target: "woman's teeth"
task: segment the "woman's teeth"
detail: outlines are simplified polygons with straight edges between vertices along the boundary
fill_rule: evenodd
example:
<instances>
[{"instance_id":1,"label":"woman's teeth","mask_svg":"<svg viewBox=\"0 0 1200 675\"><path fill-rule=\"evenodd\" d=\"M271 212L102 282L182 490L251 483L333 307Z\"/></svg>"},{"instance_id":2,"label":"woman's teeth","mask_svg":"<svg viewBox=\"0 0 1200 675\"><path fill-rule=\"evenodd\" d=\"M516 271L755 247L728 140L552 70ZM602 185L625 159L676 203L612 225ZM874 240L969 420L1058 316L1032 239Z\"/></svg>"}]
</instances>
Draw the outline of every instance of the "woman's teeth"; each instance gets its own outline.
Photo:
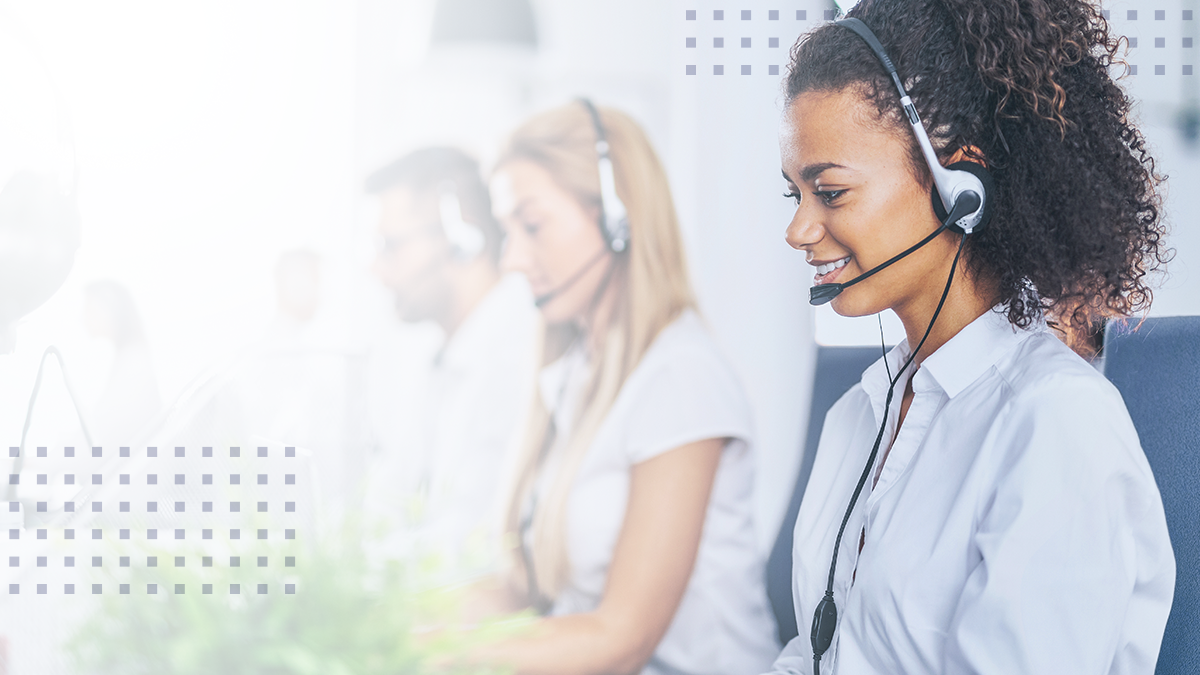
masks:
<instances>
[{"instance_id":1,"label":"woman's teeth","mask_svg":"<svg viewBox=\"0 0 1200 675\"><path fill-rule=\"evenodd\" d=\"M829 263L823 264L816 267L816 271L818 275L825 275L845 265L849 261L850 257L848 257Z\"/></svg>"}]
</instances>

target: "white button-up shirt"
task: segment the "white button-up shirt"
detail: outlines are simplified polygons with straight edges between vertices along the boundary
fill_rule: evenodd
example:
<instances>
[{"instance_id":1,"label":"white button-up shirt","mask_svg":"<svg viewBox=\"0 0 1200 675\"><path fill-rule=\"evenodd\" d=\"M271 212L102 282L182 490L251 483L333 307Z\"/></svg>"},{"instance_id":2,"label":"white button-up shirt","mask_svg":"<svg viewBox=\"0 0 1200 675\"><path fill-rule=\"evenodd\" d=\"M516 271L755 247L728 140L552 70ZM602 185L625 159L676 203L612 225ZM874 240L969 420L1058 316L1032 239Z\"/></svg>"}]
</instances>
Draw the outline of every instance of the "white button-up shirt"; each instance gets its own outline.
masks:
<instances>
[{"instance_id":1,"label":"white button-up shirt","mask_svg":"<svg viewBox=\"0 0 1200 675\"><path fill-rule=\"evenodd\" d=\"M884 458L887 439L895 438L874 488L869 481L850 518L840 549L834 587L839 619L833 643L821 661L821 673L1148 674L1153 673L1173 594L1175 567L1160 495L1119 391L1041 325L1021 331L996 312L986 312L926 359L912 377L915 396L897 436L895 430L906 376L898 384L872 477ZM784 648L773 669L777 673L812 673L812 650L807 629L826 586L832 550L839 525L883 419L888 378L882 358L829 411L795 529L793 595L801 634ZM885 357L894 374L908 357L910 348L903 342Z\"/></svg>"}]
</instances>

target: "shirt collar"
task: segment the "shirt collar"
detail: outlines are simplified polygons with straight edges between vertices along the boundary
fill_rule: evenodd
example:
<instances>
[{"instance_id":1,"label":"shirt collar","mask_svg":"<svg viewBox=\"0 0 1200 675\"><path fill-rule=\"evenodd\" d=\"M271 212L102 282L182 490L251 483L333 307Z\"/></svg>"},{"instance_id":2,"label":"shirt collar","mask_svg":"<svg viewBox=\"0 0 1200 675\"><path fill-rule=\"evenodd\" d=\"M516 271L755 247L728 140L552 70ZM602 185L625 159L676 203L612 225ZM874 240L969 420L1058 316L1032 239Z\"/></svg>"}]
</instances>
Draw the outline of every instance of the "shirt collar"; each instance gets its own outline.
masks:
<instances>
[{"instance_id":1,"label":"shirt collar","mask_svg":"<svg viewBox=\"0 0 1200 675\"><path fill-rule=\"evenodd\" d=\"M1028 329L1020 329L1009 322L1001 305L986 312L966 326L921 363L921 370L952 399L982 376L1006 354L1033 333L1045 329L1044 321L1038 321ZM907 340L903 340L883 357L870 366L863 374L862 387L869 397L878 418L882 413L889 384L888 370L894 376L912 353ZM907 372L896 387L901 387L911 374ZM914 388L920 388L921 380L914 382Z\"/></svg>"}]
</instances>

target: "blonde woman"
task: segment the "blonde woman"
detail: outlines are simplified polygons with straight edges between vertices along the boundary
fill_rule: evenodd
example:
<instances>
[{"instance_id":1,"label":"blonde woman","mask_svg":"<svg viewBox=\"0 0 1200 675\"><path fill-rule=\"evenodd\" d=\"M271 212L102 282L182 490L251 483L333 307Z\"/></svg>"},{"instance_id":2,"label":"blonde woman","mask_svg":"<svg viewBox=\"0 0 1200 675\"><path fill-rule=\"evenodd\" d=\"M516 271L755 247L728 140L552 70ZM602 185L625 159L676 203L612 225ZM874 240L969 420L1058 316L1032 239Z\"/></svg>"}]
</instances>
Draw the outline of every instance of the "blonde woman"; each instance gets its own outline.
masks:
<instances>
[{"instance_id":1,"label":"blonde woman","mask_svg":"<svg viewBox=\"0 0 1200 675\"><path fill-rule=\"evenodd\" d=\"M513 565L509 588L517 604L530 605L547 615L529 636L497 646L485 658L523 673L672 673L737 675L765 671L778 649L763 584L763 565L755 547L751 500L753 470L749 406L736 378L695 311L677 222L665 173L643 131L627 115L582 100L531 119L514 133L498 162L492 185L495 209L508 238L502 264L527 276L545 323L539 388L506 510Z\"/></svg>"}]
</instances>

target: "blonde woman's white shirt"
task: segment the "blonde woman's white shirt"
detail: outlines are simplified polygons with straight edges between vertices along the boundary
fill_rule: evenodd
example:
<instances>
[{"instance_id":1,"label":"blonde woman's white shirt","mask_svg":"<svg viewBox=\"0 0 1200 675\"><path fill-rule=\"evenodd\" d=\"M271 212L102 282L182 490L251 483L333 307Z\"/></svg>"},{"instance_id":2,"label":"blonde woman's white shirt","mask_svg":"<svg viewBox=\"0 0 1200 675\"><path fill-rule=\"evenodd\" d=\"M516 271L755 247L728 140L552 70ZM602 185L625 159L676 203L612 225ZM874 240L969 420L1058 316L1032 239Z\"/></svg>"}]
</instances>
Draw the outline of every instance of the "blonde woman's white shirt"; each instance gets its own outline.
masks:
<instances>
[{"instance_id":1,"label":"blonde woman's white shirt","mask_svg":"<svg viewBox=\"0 0 1200 675\"><path fill-rule=\"evenodd\" d=\"M883 438L896 438L873 490L869 481L851 516L840 549L833 591L839 613L834 642L820 663L822 674L920 673L1146 675L1153 673L1173 594L1175 567L1159 491L1119 392L1041 324L1021 331L994 310L978 318L926 359L912 377L915 395L897 437L895 431L905 377L897 386ZM864 372L862 380L829 410L795 530L793 588L798 625L807 627L824 591L837 530L881 423L890 370L895 373L911 352L904 342ZM784 648L772 671L776 673L812 673L810 636L804 631Z\"/></svg>"},{"instance_id":2,"label":"blonde woman's white shirt","mask_svg":"<svg viewBox=\"0 0 1200 675\"><path fill-rule=\"evenodd\" d=\"M731 438L723 451L708 505L695 567L675 617L644 671L643 675L746 675L768 669L779 648L764 585L764 561L756 550L752 504L754 462L751 449L752 429L749 405L740 383L697 315L689 310L663 329L624 384L581 465L568 500L567 547L571 568L568 583L556 598L550 613L556 615L589 612L599 606L626 510L632 467L682 445L710 438ZM577 401L589 370L581 350L574 350L542 370L539 384L545 405L554 414L559 440L569 436ZM551 451L537 491L544 495L563 445L559 442Z\"/></svg>"}]
</instances>

